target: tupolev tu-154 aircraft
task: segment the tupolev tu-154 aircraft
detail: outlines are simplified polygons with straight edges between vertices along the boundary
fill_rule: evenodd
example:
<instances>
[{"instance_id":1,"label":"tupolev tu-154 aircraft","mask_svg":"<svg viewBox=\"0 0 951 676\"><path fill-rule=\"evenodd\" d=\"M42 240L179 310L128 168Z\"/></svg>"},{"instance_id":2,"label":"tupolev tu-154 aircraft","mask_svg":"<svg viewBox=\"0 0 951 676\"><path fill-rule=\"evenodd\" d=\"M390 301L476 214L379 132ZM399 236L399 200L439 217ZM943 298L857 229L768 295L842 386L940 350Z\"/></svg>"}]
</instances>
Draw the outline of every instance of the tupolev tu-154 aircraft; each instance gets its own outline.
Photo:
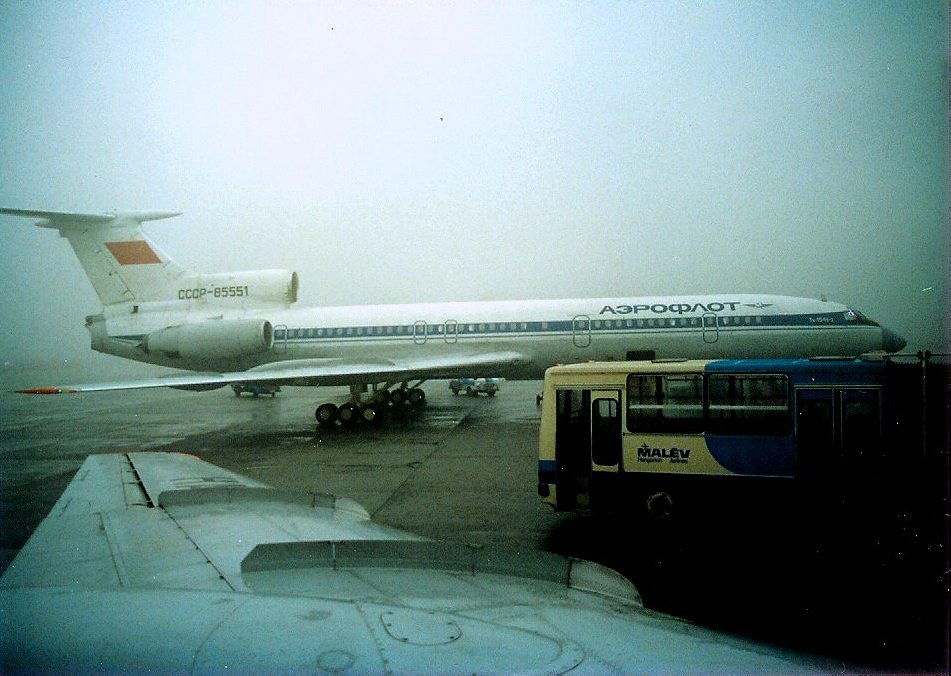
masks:
<instances>
[{"instance_id":1,"label":"tupolev tu-154 aircraft","mask_svg":"<svg viewBox=\"0 0 951 676\"><path fill-rule=\"evenodd\" d=\"M92 672L237 673L558 673L681 672L780 673L842 670L845 665L729 636L644 608L636 588L618 573L594 563L537 550L436 542L374 523L359 504L341 497L278 490L190 456L162 453L90 455L52 509L0 578L0 673Z\"/></svg>"},{"instance_id":2,"label":"tupolev tu-154 aircraft","mask_svg":"<svg viewBox=\"0 0 951 676\"><path fill-rule=\"evenodd\" d=\"M85 317L94 350L133 360L199 372L125 382L32 388L26 392L50 393L160 387L202 390L231 385L348 385L351 400L340 406L325 402L315 410L320 424L374 420L389 404L421 403L425 395L419 384L426 380L484 373L511 379L539 379L552 364L602 360L684 358L804 357L900 351L905 340L847 305L823 300L759 294L436 303L304 308L294 308L300 279L295 271L269 270L208 274L190 272L177 264L143 233L141 223L180 215L172 212L144 212L87 214L0 208L2 214L39 218L38 226L55 229L70 243L103 305L100 313Z\"/></svg>"}]
</instances>

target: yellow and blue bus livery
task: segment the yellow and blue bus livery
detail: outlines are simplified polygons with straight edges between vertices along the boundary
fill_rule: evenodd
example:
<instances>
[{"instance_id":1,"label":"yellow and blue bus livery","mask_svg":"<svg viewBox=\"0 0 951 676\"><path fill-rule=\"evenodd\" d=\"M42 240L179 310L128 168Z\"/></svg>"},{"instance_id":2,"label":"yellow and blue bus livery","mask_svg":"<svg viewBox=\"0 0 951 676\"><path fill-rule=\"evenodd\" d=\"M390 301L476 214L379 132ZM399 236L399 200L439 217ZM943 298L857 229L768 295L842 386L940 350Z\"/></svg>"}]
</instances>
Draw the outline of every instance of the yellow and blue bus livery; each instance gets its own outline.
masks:
<instances>
[{"instance_id":1,"label":"yellow and blue bus livery","mask_svg":"<svg viewBox=\"0 0 951 676\"><path fill-rule=\"evenodd\" d=\"M920 471L925 413L922 387L925 362L901 365L888 360L837 359L762 359L630 362L594 362L553 367L546 372L539 448L538 491L543 501L560 510L596 508L644 510L661 519L681 510L758 507L764 498L780 499L826 486L890 472L910 458ZM935 381L947 395L947 367ZM946 446L947 433L931 435Z\"/></svg>"}]
</instances>

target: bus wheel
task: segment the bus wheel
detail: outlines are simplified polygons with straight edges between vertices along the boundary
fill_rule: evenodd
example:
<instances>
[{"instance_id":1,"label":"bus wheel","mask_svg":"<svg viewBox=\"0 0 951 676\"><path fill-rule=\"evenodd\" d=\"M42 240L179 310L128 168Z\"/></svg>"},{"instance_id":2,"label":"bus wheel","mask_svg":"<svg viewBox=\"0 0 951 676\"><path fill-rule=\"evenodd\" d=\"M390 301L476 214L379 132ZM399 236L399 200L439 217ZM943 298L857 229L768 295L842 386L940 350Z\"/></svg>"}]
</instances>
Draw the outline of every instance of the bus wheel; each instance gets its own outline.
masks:
<instances>
[{"instance_id":1,"label":"bus wheel","mask_svg":"<svg viewBox=\"0 0 951 676\"><path fill-rule=\"evenodd\" d=\"M674 506L672 497L667 492L659 491L648 497L646 501L646 506L648 514L653 518L665 521L672 519Z\"/></svg>"}]
</instances>

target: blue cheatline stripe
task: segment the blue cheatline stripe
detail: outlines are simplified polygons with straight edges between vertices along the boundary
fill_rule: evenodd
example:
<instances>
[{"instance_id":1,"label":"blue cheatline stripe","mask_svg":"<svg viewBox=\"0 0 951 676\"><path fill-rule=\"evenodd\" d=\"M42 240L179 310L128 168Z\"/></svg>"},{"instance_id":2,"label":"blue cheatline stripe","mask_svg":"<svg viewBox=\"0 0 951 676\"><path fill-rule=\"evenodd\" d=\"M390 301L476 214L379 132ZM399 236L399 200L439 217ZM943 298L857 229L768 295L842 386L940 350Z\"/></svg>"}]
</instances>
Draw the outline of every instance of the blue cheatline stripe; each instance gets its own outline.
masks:
<instances>
[{"instance_id":1,"label":"blue cheatline stripe","mask_svg":"<svg viewBox=\"0 0 951 676\"><path fill-rule=\"evenodd\" d=\"M462 322L451 324L448 331L445 323L429 324L367 325L362 326L279 328L275 329L275 339L293 341L333 341L370 338L386 339L409 338L460 338L485 335L540 336L557 334L588 333L603 335L677 330L681 331L700 330L704 328L699 317L669 317L645 319L605 319L516 322ZM828 313L824 315L787 315L769 316L755 315L718 317L716 330L737 330L801 328L849 328L862 323L844 320L844 313ZM715 328L707 325L707 331Z\"/></svg>"}]
</instances>

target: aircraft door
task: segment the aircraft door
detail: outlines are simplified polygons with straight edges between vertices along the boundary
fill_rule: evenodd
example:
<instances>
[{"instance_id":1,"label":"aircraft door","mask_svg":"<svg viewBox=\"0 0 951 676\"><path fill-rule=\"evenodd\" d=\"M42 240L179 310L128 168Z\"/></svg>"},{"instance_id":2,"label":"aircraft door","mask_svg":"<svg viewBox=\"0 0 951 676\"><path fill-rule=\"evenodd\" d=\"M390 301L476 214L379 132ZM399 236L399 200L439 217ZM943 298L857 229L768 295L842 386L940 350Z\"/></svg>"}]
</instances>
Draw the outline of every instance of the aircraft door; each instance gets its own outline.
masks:
<instances>
[{"instance_id":1,"label":"aircraft door","mask_svg":"<svg viewBox=\"0 0 951 676\"><path fill-rule=\"evenodd\" d=\"M576 347L582 348L590 346L591 342L591 321L589 316L585 315L576 315L572 321L572 330L573 342Z\"/></svg>"},{"instance_id":2,"label":"aircraft door","mask_svg":"<svg viewBox=\"0 0 951 676\"><path fill-rule=\"evenodd\" d=\"M414 324L413 335L414 343L418 345L426 344L427 338L427 323L422 320L417 320Z\"/></svg>"},{"instance_id":3,"label":"aircraft door","mask_svg":"<svg viewBox=\"0 0 951 676\"><path fill-rule=\"evenodd\" d=\"M588 488L591 472L591 390L571 389L557 389L556 394L556 419L555 442L556 488L558 508L567 510L588 506Z\"/></svg>"},{"instance_id":4,"label":"aircraft door","mask_svg":"<svg viewBox=\"0 0 951 676\"><path fill-rule=\"evenodd\" d=\"M457 342L458 338L458 321L450 319L445 322L444 329L444 338L445 342L451 344Z\"/></svg>"},{"instance_id":5,"label":"aircraft door","mask_svg":"<svg viewBox=\"0 0 951 676\"><path fill-rule=\"evenodd\" d=\"M703 339L705 343L711 344L717 342L718 338L718 322L717 315L711 312L703 313L702 320Z\"/></svg>"},{"instance_id":6,"label":"aircraft door","mask_svg":"<svg viewBox=\"0 0 951 676\"><path fill-rule=\"evenodd\" d=\"M287 340L288 328L286 324L280 324L273 327L273 338L272 351L279 354L287 352Z\"/></svg>"}]
</instances>

